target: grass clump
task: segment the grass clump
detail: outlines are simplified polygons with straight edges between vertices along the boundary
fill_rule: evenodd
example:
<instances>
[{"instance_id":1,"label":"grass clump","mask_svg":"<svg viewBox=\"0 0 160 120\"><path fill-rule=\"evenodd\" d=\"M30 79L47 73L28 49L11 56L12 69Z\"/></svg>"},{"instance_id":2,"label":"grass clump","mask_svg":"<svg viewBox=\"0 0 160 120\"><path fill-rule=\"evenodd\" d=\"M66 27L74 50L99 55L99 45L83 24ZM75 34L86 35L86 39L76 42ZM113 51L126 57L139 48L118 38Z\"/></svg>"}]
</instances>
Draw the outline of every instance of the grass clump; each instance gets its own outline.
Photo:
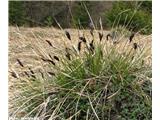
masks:
<instances>
[{"instance_id":1,"label":"grass clump","mask_svg":"<svg viewBox=\"0 0 160 120\"><path fill-rule=\"evenodd\" d=\"M86 46L83 52L81 49L80 54L72 52L75 50L71 49L67 52L71 55L71 59L68 59L65 54L60 56L56 56L56 60L55 65L49 64L49 66L54 68L54 74L50 80L48 77L43 78L39 75L36 76L36 78L28 79L20 79L21 82L16 84L17 89L20 91L18 97L19 98L15 98L16 102L15 106L17 106L12 116L19 116L23 110L26 114L22 117L38 117L44 119L54 119L58 120L67 119L74 119L78 120L89 119L93 120L94 119L104 120L109 119L151 119L151 89L148 89L151 84L150 78L151 70L150 66L142 63L145 56L146 51L137 52L139 51L124 45L124 48L120 53L115 44L111 45L112 41L106 41L103 39L102 41L96 40L92 41L94 48L90 50L89 41L82 44ZM131 45L133 43L128 43Z\"/></svg>"},{"instance_id":2,"label":"grass clump","mask_svg":"<svg viewBox=\"0 0 160 120\"><path fill-rule=\"evenodd\" d=\"M150 120L151 118L151 65L147 63L145 59L148 55L149 48L145 45L140 45L133 39L138 33L132 33L132 38L126 35L122 32L126 30L126 25L116 27L111 30L119 31L119 36L116 38L114 34L110 35L110 38L105 39L106 34L103 31L103 27L100 32L95 29L91 29L92 33L90 37L84 35L79 37L78 46L75 46L72 42L75 40L70 31L66 31L61 28L60 24L58 24L64 34L62 37L64 44L63 48L57 47L54 51L49 51L45 52L43 48L38 45L31 48L36 51L39 46L37 53L41 62L45 63L46 69L43 65L43 71L34 72L33 70L29 69L31 74L24 78L20 78L16 80L14 88L17 90L13 102L14 102L12 110L11 117L25 118L30 117L39 118L45 120L51 119L56 120L73 120L71 119L80 120L124 120L128 119L135 120L139 119ZM56 46L49 41L44 40L52 50ZM129 38L125 40L124 36ZM25 67L25 65L21 65L21 67ZM56 50L58 54L55 55ZM99 35L99 38L95 37ZM23 64L21 60L20 64Z\"/></svg>"}]
</instances>

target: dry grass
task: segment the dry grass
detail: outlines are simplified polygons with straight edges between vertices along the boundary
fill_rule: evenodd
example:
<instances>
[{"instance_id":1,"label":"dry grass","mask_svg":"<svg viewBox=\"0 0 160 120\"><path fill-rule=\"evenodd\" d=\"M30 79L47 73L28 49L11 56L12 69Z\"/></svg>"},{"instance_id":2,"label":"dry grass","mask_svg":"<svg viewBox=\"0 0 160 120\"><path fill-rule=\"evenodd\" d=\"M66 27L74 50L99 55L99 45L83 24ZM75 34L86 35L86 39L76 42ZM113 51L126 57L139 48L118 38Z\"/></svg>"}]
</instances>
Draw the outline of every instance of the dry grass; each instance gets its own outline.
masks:
<instances>
[{"instance_id":1,"label":"dry grass","mask_svg":"<svg viewBox=\"0 0 160 120\"><path fill-rule=\"evenodd\" d=\"M19 69L20 68L16 60L18 58L22 61L24 65L28 67L29 66L35 68L33 69L38 69L41 65L40 59L33 50L32 48L37 48L33 46L38 46L39 48L44 49L44 52L51 52L56 55L57 54L59 54L59 51L54 48L57 48L60 50L63 50L67 44L68 48L69 47L73 44L76 45L78 45L78 30L74 29L67 29L70 33L73 40L71 42L67 40L67 39L61 30L54 28L38 28L40 27L34 28L25 28L21 27L17 29L16 27L10 27L9 30L9 68L12 68L19 73L24 70L25 70L26 67ZM152 35L139 35L139 34L135 36L134 41L134 42L138 43L139 46L142 47L146 44L147 48L151 48L151 41L152 43L151 36ZM89 30L81 30L81 33L85 32L84 33L87 39L87 40L91 41L92 39ZM119 46L123 46L125 40L126 42L128 38L123 39L123 41L118 44L117 47ZM55 47L53 48L49 46L45 40L49 40L53 45ZM150 59L151 57L151 49L148 52L148 57L146 58ZM108 32L109 34L109 31L104 31L104 33L106 36ZM99 40L98 35L97 33L95 36L96 37L98 41ZM103 37L103 41L106 41L105 37ZM65 45L64 43L63 41L65 41ZM121 47L118 48L121 49Z\"/></svg>"}]
</instances>

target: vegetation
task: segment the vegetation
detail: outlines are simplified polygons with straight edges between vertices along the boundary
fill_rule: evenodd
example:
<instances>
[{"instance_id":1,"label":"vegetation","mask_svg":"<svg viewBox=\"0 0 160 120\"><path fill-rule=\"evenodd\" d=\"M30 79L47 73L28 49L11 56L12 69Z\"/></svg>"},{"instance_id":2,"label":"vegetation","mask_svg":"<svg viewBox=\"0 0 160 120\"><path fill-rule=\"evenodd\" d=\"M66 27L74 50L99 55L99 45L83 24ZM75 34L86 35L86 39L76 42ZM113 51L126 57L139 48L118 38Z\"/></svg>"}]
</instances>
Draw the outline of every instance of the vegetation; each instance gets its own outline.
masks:
<instances>
[{"instance_id":1,"label":"vegetation","mask_svg":"<svg viewBox=\"0 0 160 120\"><path fill-rule=\"evenodd\" d=\"M106 14L109 25L111 23L113 27L107 35L103 32L102 25L102 21L100 21L101 30L90 28L90 36L86 36L84 32L81 33L78 29L79 38L74 38L70 32L63 29L57 21L56 22L63 32L62 39L64 45L61 49L61 46L56 47L48 40L44 40L49 47L53 48L53 51L45 51L41 45L37 41L37 45L31 47L38 57L44 68L37 72L28 67L28 71L24 71L25 77L16 76L14 71L12 71L12 77L16 78L14 84L14 88L16 89L14 98L12 100L13 104L11 117L21 118L25 118L29 117L38 118L45 120L51 119L58 120L69 120L73 119L78 120L138 120L136 119L145 120L151 120L151 91L152 93L151 84L151 79L152 75L151 68L151 64L147 64L146 58L150 49L146 44L140 45L133 39L139 32L143 31L143 33L148 32L146 28L144 32L144 25L143 21L146 14L142 11L136 11L136 17L132 17L132 13L136 9L126 10L127 5L120 2L114 6L112 10ZM83 14L79 20L84 26L83 21L86 21L86 14ZM26 67L21 60L17 59L17 61L21 68ZM53 23L49 16L46 22L49 26ZM123 11L119 20L115 18L123 9ZM42 40L42 36L37 36L32 33L36 39ZM132 25L137 25L137 22L140 28L134 29ZM76 40L74 39L79 39L77 45L73 44ZM28 37L21 35L22 40L23 39ZM55 51L60 54L55 55ZM126 24L123 23L125 19ZM51 35L52 37L52 33L47 33ZM132 29L129 32L128 29ZM71 45L68 44L70 41ZM127 15L123 13L128 13ZM98 38L94 36L99 36ZM89 13L87 13L88 17Z\"/></svg>"},{"instance_id":2,"label":"vegetation","mask_svg":"<svg viewBox=\"0 0 160 120\"><path fill-rule=\"evenodd\" d=\"M54 22L52 17L50 16L48 16L44 22L45 24L46 25L51 27L52 26Z\"/></svg>"},{"instance_id":3,"label":"vegetation","mask_svg":"<svg viewBox=\"0 0 160 120\"><path fill-rule=\"evenodd\" d=\"M19 25L24 25L25 23L26 22L24 18L26 17L25 14L24 6L23 5L23 1L15 1L17 2L13 1L10 1L9 4L9 24L12 25L16 25L14 24Z\"/></svg>"},{"instance_id":4,"label":"vegetation","mask_svg":"<svg viewBox=\"0 0 160 120\"><path fill-rule=\"evenodd\" d=\"M118 23L123 26L123 25L127 26L128 29L134 29L132 30L137 31L141 29L142 29L141 33L146 34L151 34L152 28L152 16L150 12L151 11L151 4L144 4L143 2L142 6L143 5L142 9L140 9L141 7L141 3L134 4L136 3L134 2L116 2L113 6L113 8L108 12L106 12L106 24L111 28L114 23L116 19L117 22L115 23ZM127 21L131 21L129 23L125 22ZM146 9L148 8L149 10ZM150 5L150 7L148 6ZM148 10L149 12L147 12Z\"/></svg>"},{"instance_id":5,"label":"vegetation","mask_svg":"<svg viewBox=\"0 0 160 120\"><path fill-rule=\"evenodd\" d=\"M22 26L20 25L37 26L56 26L56 23L53 18L57 18L57 19L61 24L64 27L73 27L77 26L86 28L90 27L88 25L90 21L87 13L85 9L84 4L86 5L88 9L94 11L98 12L96 7L93 2L92 4L88 1L81 1L73 2L70 4L66 2L49 2L43 3L45 2L39 2L35 4L35 2L15 1L9 1L9 17L10 25L17 25ZM134 29L134 31L138 31L142 29L141 33L146 34L151 34L152 28L152 3L151 1L139 2L132 1L122 2L118 1L120 2L114 2L112 3L112 7L108 12L108 9L107 9L100 13L102 18L102 22L104 23L104 27L107 28L111 28L115 21L116 19L116 23L117 23L122 26L125 25L127 29ZM130 21L132 18L132 23L130 22L127 26L126 21ZM104 4L102 1L100 7ZM93 17L96 17L96 14L93 14ZM42 15L38 14L41 11ZM42 8L44 9L46 13L42 10ZM53 8L50 6L54 6ZM46 8L50 8L49 10ZM32 15L35 14L37 15ZM66 21L68 22L63 22Z\"/></svg>"},{"instance_id":6,"label":"vegetation","mask_svg":"<svg viewBox=\"0 0 160 120\"><path fill-rule=\"evenodd\" d=\"M90 2L89 1L85 2L86 1L82 2L78 2L75 7L73 19L73 23L77 26L82 27L83 26L84 27L88 27L89 22L89 18L85 8L84 5L85 4L89 9L90 7Z\"/></svg>"},{"instance_id":7,"label":"vegetation","mask_svg":"<svg viewBox=\"0 0 160 120\"><path fill-rule=\"evenodd\" d=\"M103 120L110 119L108 120L117 119L132 119L130 120L142 119L151 120L151 79L152 75L151 70L151 65L146 63L145 59L148 54L147 53L150 48L148 48L144 45L140 47L135 47L138 43L126 41L122 44L123 38L118 42L113 41L112 38L107 41L103 37L101 41L95 38L91 41L83 36L78 42L77 48L67 46L62 50L56 49L61 53L56 56L50 51L46 53L48 57L43 54L37 53L41 59L41 61L48 65L49 69L43 71L35 72L29 68L28 76L15 80L14 86L17 91L15 98L13 100L14 105L13 110L14 111L11 116L18 117L24 112L23 117L37 117L46 120L50 118L59 120L66 119L74 119L79 120L88 119L95 120L93 119ZM68 32L65 40L72 42L74 40L70 33ZM49 47L54 47L50 41L46 41ZM23 62L19 60L19 64L24 68ZM81 45L86 46L83 50ZM34 45L32 48L37 49ZM97 34L95 30L93 34ZM43 48L40 48L43 52L44 53Z\"/></svg>"}]
</instances>

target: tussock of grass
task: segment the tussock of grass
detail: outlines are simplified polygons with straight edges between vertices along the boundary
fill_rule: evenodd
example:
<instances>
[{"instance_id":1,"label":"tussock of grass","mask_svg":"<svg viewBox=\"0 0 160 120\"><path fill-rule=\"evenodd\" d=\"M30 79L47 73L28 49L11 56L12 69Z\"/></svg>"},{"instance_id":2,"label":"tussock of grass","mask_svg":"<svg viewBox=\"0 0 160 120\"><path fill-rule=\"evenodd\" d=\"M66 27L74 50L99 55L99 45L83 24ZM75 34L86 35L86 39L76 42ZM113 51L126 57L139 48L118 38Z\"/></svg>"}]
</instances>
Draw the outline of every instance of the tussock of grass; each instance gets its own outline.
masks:
<instances>
[{"instance_id":1,"label":"tussock of grass","mask_svg":"<svg viewBox=\"0 0 160 120\"><path fill-rule=\"evenodd\" d=\"M15 98L15 102L16 109L12 116L18 116L24 110L26 114L22 117L39 117L45 119L68 119L72 116L72 119L97 119L101 120L112 119L147 119L151 118L151 89L148 87L152 85L150 80L151 76L151 70L150 66L143 63L143 59L145 56L145 52L138 52L132 48L124 49L120 53L114 44L108 46L109 41L104 41L100 42L98 41L93 42L94 48L93 50L87 49L79 54L74 53L72 48L71 50L70 48L71 60L66 57L62 55L56 63L56 65L49 64L50 67L54 68L55 72L55 76L52 77L52 79L43 78L39 75L38 77L30 79L22 79L17 83L15 87L20 91L18 97L19 98Z\"/></svg>"},{"instance_id":2,"label":"tussock of grass","mask_svg":"<svg viewBox=\"0 0 160 120\"><path fill-rule=\"evenodd\" d=\"M64 48L55 47L60 54L53 55L44 51L43 47L37 43L37 48L32 47L33 49L38 50L37 55L43 63L45 63L50 70L46 69L40 72L32 74L30 77L22 78L17 79L14 84L14 88L17 89L16 95L12 101L14 104L12 109L11 117L27 118L28 117L37 117L44 120L50 119L55 120L69 120L73 119L78 120L126 120L126 119L133 120L141 119L146 120L150 120L151 118L151 65L146 63L145 59L150 48L146 48L146 45L140 46L137 42L135 47L135 42L127 40L123 40L124 36L131 34L129 31L125 32L125 26L112 29L120 34L117 38L113 38L116 36L110 35L109 41L105 39L105 34L96 30L92 30L91 37L89 38L83 35L83 41L81 36L79 36L82 45L75 47L75 45L68 46L67 47L67 42L75 41L69 32L65 32L59 24L58 24L64 33L64 38L65 36L67 41L62 37L64 44ZM49 46L55 48L54 44L48 42ZM95 35L99 35L99 39L93 36Z\"/></svg>"}]
</instances>

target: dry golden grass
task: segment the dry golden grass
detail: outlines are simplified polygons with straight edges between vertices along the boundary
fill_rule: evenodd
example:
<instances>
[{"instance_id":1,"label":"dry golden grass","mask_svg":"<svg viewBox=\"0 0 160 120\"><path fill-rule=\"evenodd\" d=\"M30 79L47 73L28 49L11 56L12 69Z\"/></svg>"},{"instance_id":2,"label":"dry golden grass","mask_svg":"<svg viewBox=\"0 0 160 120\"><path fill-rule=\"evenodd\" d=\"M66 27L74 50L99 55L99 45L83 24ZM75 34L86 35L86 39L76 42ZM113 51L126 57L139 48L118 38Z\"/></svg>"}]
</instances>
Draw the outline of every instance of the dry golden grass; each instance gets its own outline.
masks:
<instances>
[{"instance_id":1,"label":"dry golden grass","mask_svg":"<svg viewBox=\"0 0 160 120\"><path fill-rule=\"evenodd\" d=\"M24 28L22 27L18 28L14 27L10 27L9 30L9 68L11 68L15 69L18 73L26 69L25 68L25 67L21 69L17 63L16 58L18 58L23 62L24 66L29 66L34 68L34 69L38 68L41 63L39 60L39 56L32 50L34 49L37 53L36 49L37 45L41 50L42 48L44 52L53 53L54 55L59 54L59 51L56 49L62 50L66 47L63 46L71 46L71 44L74 44L76 48L78 44L78 30L76 29L67 29L70 33L72 38L71 42L66 38L63 32L63 31L60 30L55 28L42 28L38 27L34 28ZM143 46L145 45L148 47L146 48L151 48L151 39L151 35L138 35L140 34L136 35L133 42L139 43L138 44L139 46ZM84 33L87 39L87 40L91 41L92 39L91 34L90 36L89 30L80 30L80 34ZM121 49L123 45L121 44L125 44L127 40L127 38L123 39L117 46L118 47L119 45L119 49ZM45 40L49 40L55 48L49 46ZM152 57L151 56L151 49L148 52L148 58ZM98 35L96 32L95 37L98 41L99 40ZM104 33L106 36L108 32L109 34L109 31L104 31ZM102 41L106 41L106 39L104 36Z\"/></svg>"}]
</instances>

